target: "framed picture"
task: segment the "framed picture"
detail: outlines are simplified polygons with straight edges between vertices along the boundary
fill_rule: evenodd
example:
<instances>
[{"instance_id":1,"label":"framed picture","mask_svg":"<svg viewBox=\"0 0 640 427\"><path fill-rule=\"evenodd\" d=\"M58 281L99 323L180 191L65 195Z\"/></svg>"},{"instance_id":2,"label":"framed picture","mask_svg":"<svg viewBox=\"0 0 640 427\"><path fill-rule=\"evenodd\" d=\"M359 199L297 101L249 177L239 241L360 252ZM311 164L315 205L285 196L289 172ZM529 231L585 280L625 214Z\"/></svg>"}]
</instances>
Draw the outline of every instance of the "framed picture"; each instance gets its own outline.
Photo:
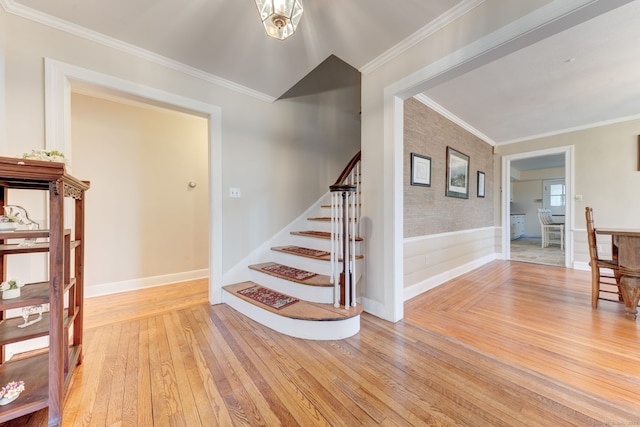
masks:
<instances>
[{"instance_id":1,"label":"framed picture","mask_svg":"<svg viewBox=\"0 0 640 427\"><path fill-rule=\"evenodd\" d=\"M481 171L477 171L477 197L482 198L486 197L485 196L485 173Z\"/></svg>"},{"instance_id":2,"label":"framed picture","mask_svg":"<svg viewBox=\"0 0 640 427\"><path fill-rule=\"evenodd\" d=\"M424 186L431 187L431 158L414 153L411 153L411 185Z\"/></svg>"},{"instance_id":3,"label":"framed picture","mask_svg":"<svg viewBox=\"0 0 640 427\"><path fill-rule=\"evenodd\" d=\"M469 194L469 156L466 155L450 147L447 147L446 170L446 196L462 198L468 198Z\"/></svg>"}]
</instances>

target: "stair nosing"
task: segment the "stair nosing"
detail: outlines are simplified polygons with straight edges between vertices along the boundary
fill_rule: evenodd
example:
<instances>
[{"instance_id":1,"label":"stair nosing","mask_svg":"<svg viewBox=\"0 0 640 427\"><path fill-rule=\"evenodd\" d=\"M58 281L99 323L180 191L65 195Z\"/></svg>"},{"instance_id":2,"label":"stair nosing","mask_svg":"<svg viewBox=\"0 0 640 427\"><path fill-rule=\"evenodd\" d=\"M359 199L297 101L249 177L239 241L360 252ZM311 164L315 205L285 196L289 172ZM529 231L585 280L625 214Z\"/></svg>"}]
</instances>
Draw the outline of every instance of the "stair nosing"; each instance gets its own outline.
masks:
<instances>
[{"instance_id":1,"label":"stair nosing","mask_svg":"<svg viewBox=\"0 0 640 427\"><path fill-rule=\"evenodd\" d=\"M360 315L363 311L362 306L358 304L347 311L341 308L335 308L333 304L327 304L310 302L299 298L293 297L299 300L296 303L278 310L238 293L239 290L254 286L258 286L268 289L272 289L251 281L246 281L222 287L225 291L240 299L266 311L288 318L297 320L326 322L327 321L340 321L350 319ZM316 309L325 311L327 313L331 313L334 317L326 317L318 318L317 316L313 317L296 314L291 314L291 311L299 311L300 306L312 307ZM308 312L311 310L303 310L303 312ZM294 305L298 305L297 307L293 308ZM288 296L287 294L282 294Z\"/></svg>"},{"instance_id":2,"label":"stair nosing","mask_svg":"<svg viewBox=\"0 0 640 427\"><path fill-rule=\"evenodd\" d=\"M275 277L288 281L297 283L309 286L326 287L331 287L335 286L330 282L330 276L309 272L316 274L313 277L306 279L301 280L292 278L285 276L269 271L263 270L262 267L273 265L279 265L287 267L296 268L287 265L273 262L264 263L249 265L250 269ZM306 270L299 269L303 271L308 271Z\"/></svg>"},{"instance_id":3,"label":"stair nosing","mask_svg":"<svg viewBox=\"0 0 640 427\"><path fill-rule=\"evenodd\" d=\"M302 231L294 231L290 232L290 234L299 236L315 238L330 240L330 232L325 232L313 230L306 230ZM356 242L360 242L364 240L360 237L356 237ZM309 233L313 233L314 234L309 234Z\"/></svg>"}]
</instances>

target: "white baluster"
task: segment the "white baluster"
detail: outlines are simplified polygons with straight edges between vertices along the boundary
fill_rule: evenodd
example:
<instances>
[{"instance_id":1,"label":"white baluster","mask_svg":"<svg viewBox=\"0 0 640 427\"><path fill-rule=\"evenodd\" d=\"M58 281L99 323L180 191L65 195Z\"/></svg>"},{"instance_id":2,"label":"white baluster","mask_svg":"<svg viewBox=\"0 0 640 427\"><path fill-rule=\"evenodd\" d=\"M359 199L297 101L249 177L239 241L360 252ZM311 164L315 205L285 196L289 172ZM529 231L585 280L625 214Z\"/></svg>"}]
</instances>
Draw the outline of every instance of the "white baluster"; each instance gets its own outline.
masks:
<instances>
[{"instance_id":1,"label":"white baluster","mask_svg":"<svg viewBox=\"0 0 640 427\"><path fill-rule=\"evenodd\" d=\"M356 209L355 202L357 198L357 192L351 199L351 213L350 217L351 225L351 231L350 242L352 246L350 263L351 265L352 282L351 291L351 306L356 306L356 285L357 281L356 274L356 252L355 248L356 242Z\"/></svg>"}]
</instances>

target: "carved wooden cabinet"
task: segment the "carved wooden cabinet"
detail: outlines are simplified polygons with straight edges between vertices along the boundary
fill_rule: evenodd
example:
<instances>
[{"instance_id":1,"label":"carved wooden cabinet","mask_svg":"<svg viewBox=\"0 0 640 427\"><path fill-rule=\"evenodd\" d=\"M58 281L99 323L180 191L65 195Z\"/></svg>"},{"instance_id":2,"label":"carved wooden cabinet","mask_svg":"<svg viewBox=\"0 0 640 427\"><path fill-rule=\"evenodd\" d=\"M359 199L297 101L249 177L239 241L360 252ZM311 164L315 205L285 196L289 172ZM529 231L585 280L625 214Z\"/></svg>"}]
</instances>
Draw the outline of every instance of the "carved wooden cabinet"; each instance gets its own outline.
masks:
<instances>
[{"instance_id":1,"label":"carved wooden cabinet","mask_svg":"<svg viewBox=\"0 0 640 427\"><path fill-rule=\"evenodd\" d=\"M26 283L21 289L21 296L14 299L0 299L0 371L0 388L11 381L24 381L25 389L15 401L0 407L0 423L28 414L48 407L49 426L60 424L65 393L75 368L82 360L83 316L84 210L84 195L90 184L77 179L66 173L63 163L0 157L0 215L3 207L9 203L10 189L41 191L47 196L48 212L48 229L0 232L0 281L6 280L7 265L13 257L22 254L42 252L48 255L48 280L37 283ZM43 336L49 336L49 348L5 362L5 345ZM40 304L49 304L49 310L40 322L21 328L17 326L25 321L19 314L14 318L15 311ZM73 200L66 209L73 219L72 229L64 229L65 207L65 198ZM37 238L36 243L31 245L23 245L24 238Z\"/></svg>"}]
</instances>

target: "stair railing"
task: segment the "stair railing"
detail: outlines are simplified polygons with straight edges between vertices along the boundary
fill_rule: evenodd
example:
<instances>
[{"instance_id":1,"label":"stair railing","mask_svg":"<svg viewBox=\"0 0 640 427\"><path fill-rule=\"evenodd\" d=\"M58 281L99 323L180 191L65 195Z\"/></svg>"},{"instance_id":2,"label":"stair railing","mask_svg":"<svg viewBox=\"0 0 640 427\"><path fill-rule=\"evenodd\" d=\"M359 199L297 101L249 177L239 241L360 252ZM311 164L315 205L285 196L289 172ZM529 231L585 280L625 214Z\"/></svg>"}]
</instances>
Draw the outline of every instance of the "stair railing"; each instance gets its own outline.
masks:
<instances>
[{"instance_id":1,"label":"stair railing","mask_svg":"<svg viewBox=\"0 0 640 427\"><path fill-rule=\"evenodd\" d=\"M360 235L359 224L361 204L360 195L360 189L361 181L360 176L361 152L358 152L343 171L334 185L330 186L331 196L331 281L334 285L334 304L336 308L342 306L346 309L356 305L356 241Z\"/></svg>"}]
</instances>

